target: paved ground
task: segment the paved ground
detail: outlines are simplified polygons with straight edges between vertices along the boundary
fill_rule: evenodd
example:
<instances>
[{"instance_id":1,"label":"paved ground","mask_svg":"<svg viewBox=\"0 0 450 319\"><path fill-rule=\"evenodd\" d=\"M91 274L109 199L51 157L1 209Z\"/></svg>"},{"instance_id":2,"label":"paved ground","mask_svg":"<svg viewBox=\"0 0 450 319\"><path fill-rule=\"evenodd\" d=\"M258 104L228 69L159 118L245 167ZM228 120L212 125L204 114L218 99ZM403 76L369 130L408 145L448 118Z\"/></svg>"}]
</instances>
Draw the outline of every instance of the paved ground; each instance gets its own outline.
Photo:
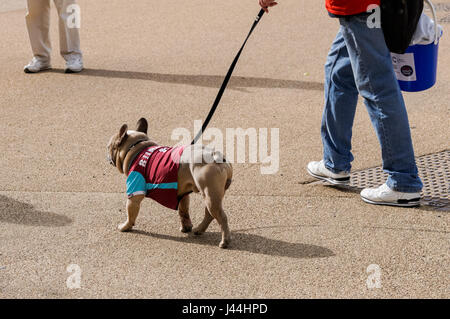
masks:
<instances>
[{"instance_id":1,"label":"paved ground","mask_svg":"<svg viewBox=\"0 0 450 319\"><path fill-rule=\"evenodd\" d=\"M193 132L193 120L204 119L225 73L259 9L256 1L218 1L197 0L181 3L176 0L153 2L135 0L132 5L118 0L80 1L82 9L82 41L87 69L80 75L62 74L63 63L58 54L56 22L51 30L55 49L52 72L26 76L21 69L31 56L24 20L23 1L2 1L0 8L0 91L0 149L2 165L0 171L0 298L85 298L89 297L174 298L323 298L449 297L449 209L436 210L426 206L414 210L365 205L356 194L313 183L304 170L308 161L321 158L321 149L319 128L323 101L323 66L329 46L337 30L337 21L328 18L321 2L285 0L261 22L244 53L212 125L224 130L228 127L280 128L280 169L275 175L260 175L260 164L234 164L234 181L225 202L234 238L230 250L219 250L219 229L215 223L204 237L198 238L178 233L178 216L151 201L146 201L134 232L126 234L116 232L116 225L124 220L125 180L105 161L105 145L111 135L125 122L131 124L144 115L150 120L150 137L163 144L174 144L170 137L173 129L183 126ZM432 89L422 93L405 94L417 156L449 149L449 128L450 37L444 36L440 48L438 84ZM378 142L362 103L355 119L353 146L356 170L380 165ZM371 264L380 265L382 289L368 289L366 269ZM67 289L66 280L71 274L66 269L72 263L81 268L81 289ZM450 1L440 0L439 16L445 29L449 26ZM192 218L198 224L203 214L200 197L192 199Z\"/></svg>"}]
</instances>

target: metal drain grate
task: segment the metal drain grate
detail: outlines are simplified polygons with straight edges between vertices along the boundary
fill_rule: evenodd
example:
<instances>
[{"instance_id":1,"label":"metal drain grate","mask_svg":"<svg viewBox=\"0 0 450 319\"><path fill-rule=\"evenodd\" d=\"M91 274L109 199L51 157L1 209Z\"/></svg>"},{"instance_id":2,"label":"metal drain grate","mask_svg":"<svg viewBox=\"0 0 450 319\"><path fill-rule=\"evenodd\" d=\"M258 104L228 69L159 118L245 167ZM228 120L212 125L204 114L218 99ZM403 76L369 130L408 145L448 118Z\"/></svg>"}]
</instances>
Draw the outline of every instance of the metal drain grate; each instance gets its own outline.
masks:
<instances>
[{"instance_id":1,"label":"metal drain grate","mask_svg":"<svg viewBox=\"0 0 450 319\"><path fill-rule=\"evenodd\" d=\"M424 185L422 193L422 205L432 206L433 207L446 210L450 208L450 150L446 150L442 152L426 155L416 158L420 176ZM385 182L387 178L387 174L383 172L381 167L371 168L351 173L350 187L360 189L368 187L377 187Z\"/></svg>"}]
</instances>

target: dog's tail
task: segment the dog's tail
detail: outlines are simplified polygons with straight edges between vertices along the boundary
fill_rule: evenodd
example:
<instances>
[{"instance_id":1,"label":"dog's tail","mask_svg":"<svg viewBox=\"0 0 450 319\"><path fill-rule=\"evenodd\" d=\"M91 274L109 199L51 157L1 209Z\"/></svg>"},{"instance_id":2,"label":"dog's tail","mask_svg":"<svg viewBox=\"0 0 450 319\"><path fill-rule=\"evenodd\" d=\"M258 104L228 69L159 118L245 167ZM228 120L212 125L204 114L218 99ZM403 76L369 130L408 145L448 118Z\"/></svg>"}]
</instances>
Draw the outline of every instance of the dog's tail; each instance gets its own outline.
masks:
<instances>
[{"instance_id":1,"label":"dog's tail","mask_svg":"<svg viewBox=\"0 0 450 319\"><path fill-rule=\"evenodd\" d=\"M225 190L227 190L230 186L232 182L232 179L233 171L231 163L227 162L225 158L224 159L224 165L226 165L227 177L226 183L225 186Z\"/></svg>"},{"instance_id":2,"label":"dog's tail","mask_svg":"<svg viewBox=\"0 0 450 319\"><path fill-rule=\"evenodd\" d=\"M225 186L225 190L227 190L230 186L232 182L232 179L227 179Z\"/></svg>"},{"instance_id":3,"label":"dog's tail","mask_svg":"<svg viewBox=\"0 0 450 319\"><path fill-rule=\"evenodd\" d=\"M222 153L218 151L214 151L213 156L215 162L218 163L224 167L226 171L227 177L227 179L225 185L225 190L227 190L230 186L232 182L232 179L233 171L231 163L227 161L225 157Z\"/></svg>"}]
</instances>

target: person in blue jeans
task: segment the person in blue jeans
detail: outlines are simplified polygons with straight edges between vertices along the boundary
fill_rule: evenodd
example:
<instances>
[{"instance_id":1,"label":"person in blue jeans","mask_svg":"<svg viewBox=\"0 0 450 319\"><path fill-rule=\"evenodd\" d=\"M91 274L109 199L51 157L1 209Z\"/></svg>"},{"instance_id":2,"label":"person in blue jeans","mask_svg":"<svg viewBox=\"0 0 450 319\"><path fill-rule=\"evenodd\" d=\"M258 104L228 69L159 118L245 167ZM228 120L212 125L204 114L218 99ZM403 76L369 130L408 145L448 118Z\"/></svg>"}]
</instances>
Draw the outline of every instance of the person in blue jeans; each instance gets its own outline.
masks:
<instances>
[{"instance_id":1,"label":"person in blue jeans","mask_svg":"<svg viewBox=\"0 0 450 319\"><path fill-rule=\"evenodd\" d=\"M310 175L336 185L349 183L352 158L351 148L352 128L359 94L363 98L381 146L384 171L389 174L386 183L377 188L366 188L361 191L361 198L366 202L373 204L389 205L410 207L420 205L420 192L423 186L418 174L411 137L409 123L405 105L392 64L390 52L386 45L382 29L369 27L367 22L368 16L367 12L347 15L334 15L327 4L331 16L338 17L340 29L331 47L325 67L325 104L322 121L321 132L324 152L322 161L308 163L307 170ZM266 9L277 3L272 0L259 0L261 6ZM329 3L331 7L337 1Z\"/></svg>"}]
</instances>

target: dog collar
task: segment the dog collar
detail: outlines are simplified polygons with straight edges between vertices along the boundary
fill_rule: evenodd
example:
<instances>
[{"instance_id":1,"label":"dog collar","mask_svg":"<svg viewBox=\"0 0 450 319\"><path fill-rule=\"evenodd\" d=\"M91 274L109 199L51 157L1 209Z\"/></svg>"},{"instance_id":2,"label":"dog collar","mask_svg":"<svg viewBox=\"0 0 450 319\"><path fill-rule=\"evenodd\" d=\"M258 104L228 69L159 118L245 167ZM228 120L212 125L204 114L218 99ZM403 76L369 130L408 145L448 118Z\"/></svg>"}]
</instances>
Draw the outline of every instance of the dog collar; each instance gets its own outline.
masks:
<instances>
[{"instance_id":1,"label":"dog collar","mask_svg":"<svg viewBox=\"0 0 450 319\"><path fill-rule=\"evenodd\" d=\"M148 140L139 140L139 141L131 145L128 150L127 153L128 155L128 151L129 152L140 143Z\"/></svg>"},{"instance_id":2,"label":"dog collar","mask_svg":"<svg viewBox=\"0 0 450 319\"><path fill-rule=\"evenodd\" d=\"M142 142L148 141L146 140L141 140L137 142L132 145L131 145L126 154L127 154L135 147ZM128 167L128 171L130 169L135 159L139 153L136 153L130 160Z\"/></svg>"}]
</instances>

